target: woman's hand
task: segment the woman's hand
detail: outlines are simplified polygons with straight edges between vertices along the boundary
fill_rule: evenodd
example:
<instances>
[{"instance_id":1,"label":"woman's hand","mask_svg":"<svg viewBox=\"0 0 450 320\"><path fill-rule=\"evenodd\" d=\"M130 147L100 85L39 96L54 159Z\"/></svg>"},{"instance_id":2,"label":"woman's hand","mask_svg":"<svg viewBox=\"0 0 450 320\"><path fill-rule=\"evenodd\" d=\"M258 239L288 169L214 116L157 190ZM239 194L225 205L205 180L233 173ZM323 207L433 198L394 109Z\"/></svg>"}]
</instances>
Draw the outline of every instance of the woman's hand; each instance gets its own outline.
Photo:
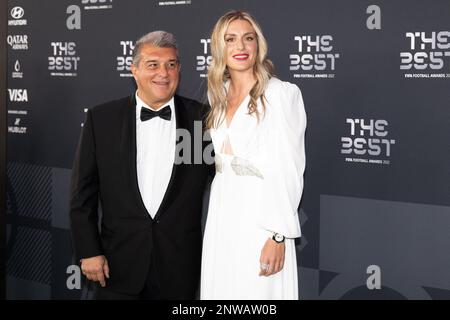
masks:
<instances>
[{"instance_id":1,"label":"woman's hand","mask_svg":"<svg viewBox=\"0 0 450 320\"><path fill-rule=\"evenodd\" d=\"M260 262L261 266L261 270L259 274L261 276L269 276L281 271L284 265L285 253L285 246L284 242L278 243L273 240L269 238L266 242L261 252Z\"/></svg>"}]
</instances>

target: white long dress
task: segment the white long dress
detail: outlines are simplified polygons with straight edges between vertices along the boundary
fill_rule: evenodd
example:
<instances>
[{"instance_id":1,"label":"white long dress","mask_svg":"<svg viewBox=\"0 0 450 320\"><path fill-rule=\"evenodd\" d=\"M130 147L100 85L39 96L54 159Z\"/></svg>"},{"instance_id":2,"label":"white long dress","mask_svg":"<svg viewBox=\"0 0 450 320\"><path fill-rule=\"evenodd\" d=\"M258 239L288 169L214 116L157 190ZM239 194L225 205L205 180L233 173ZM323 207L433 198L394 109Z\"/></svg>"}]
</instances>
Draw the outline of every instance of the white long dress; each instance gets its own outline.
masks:
<instances>
[{"instance_id":1,"label":"white long dress","mask_svg":"<svg viewBox=\"0 0 450 320\"><path fill-rule=\"evenodd\" d=\"M304 136L306 125L306 116L301 92L296 85L272 77L265 92L266 101L266 114L258 123L255 115L249 115L247 107L250 99L248 95L238 108L228 128L225 119L217 129L211 129L211 135L216 156L216 175L212 183L207 221L203 243L201 285L201 299L298 299L297 263L294 239L301 236L301 232L297 212L303 189L303 174L305 165ZM273 231L282 234L287 238L285 242L285 259L284 268L278 273L269 277L259 276L261 250ZM261 101L257 109L262 110Z\"/></svg>"}]
</instances>

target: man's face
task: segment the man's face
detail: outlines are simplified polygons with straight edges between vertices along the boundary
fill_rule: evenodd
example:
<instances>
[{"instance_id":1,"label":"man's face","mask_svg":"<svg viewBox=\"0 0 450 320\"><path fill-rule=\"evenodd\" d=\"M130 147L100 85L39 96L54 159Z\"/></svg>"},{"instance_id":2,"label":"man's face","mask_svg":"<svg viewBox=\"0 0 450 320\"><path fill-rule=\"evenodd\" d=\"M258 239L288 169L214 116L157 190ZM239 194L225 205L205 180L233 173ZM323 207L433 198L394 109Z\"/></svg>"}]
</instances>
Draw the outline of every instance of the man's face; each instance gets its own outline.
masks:
<instances>
[{"instance_id":1,"label":"man's face","mask_svg":"<svg viewBox=\"0 0 450 320\"><path fill-rule=\"evenodd\" d=\"M162 48L151 45L145 45L141 48L139 66L132 65L131 69L137 84L138 90L138 95L146 104L155 109L159 109L162 105L168 101L174 96L179 80L179 74L180 66L177 57L177 51L173 48Z\"/></svg>"}]
</instances>

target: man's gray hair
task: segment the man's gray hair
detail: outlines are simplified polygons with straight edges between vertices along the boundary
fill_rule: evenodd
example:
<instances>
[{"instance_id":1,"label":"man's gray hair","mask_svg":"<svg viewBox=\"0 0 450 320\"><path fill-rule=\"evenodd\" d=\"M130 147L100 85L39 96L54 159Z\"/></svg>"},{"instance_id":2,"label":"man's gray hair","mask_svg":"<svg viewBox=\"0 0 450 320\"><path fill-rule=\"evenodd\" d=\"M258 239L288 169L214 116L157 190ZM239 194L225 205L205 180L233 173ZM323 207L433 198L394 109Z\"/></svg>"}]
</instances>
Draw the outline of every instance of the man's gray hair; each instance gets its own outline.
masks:
<instances>
[{"instance_id":1,"label":"man's gray hair","mask_svg":"<svg viewBox=\"0 0 450 320\"><path fill-rule=\"evenodd\" d=\"M171 33L164 31L155 31L148 33L143 36L136 41L132 56L133 60L133 64L137 67L139 64L141 56L141 50L144 45L150 45L161 48L174 48L177 53L177 60L178 58L178 48L175 36Z\"/></svg>"}]
</instances>

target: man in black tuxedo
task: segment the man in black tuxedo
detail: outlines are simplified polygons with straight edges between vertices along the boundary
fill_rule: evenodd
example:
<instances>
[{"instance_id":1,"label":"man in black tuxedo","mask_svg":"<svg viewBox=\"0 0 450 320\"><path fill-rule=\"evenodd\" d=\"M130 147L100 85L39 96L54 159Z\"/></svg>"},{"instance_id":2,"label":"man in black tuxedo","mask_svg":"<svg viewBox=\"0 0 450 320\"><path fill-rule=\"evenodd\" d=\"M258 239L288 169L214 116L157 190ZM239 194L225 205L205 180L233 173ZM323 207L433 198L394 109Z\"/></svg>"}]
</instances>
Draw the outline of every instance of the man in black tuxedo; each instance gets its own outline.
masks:
<instances>
[{"instance_id":1,"label":"man in black tuxedo","mask_svg":"<svg viewBox=\"0 0 450 320\"><path fill-rule=\"evenodd\" d=\"M136 43L133 55L132 72L137 84L137 92L131 96L97 106L88 111L78 147L72 175L70 212L72 236L76 255L81 262L81 270L88 279L99 283L97 299L194 299L199 282L201 251L201 216L203 192L211 166L206 164L203 157L199 164L188 161L180 162L180 158L198 151L195 143L200 143L200 152L204 152L205 142L194 140L194 128L198 129L205 113L204 107L198 102L175 95L179 79L180 67L175 39L172 34L160 30L143 36ZM189 133L192 143L180 151L178 138L180 132ZM102 216L99 222L98 207L99 201L102 209Z\"/></svg>"}]
</instances>

